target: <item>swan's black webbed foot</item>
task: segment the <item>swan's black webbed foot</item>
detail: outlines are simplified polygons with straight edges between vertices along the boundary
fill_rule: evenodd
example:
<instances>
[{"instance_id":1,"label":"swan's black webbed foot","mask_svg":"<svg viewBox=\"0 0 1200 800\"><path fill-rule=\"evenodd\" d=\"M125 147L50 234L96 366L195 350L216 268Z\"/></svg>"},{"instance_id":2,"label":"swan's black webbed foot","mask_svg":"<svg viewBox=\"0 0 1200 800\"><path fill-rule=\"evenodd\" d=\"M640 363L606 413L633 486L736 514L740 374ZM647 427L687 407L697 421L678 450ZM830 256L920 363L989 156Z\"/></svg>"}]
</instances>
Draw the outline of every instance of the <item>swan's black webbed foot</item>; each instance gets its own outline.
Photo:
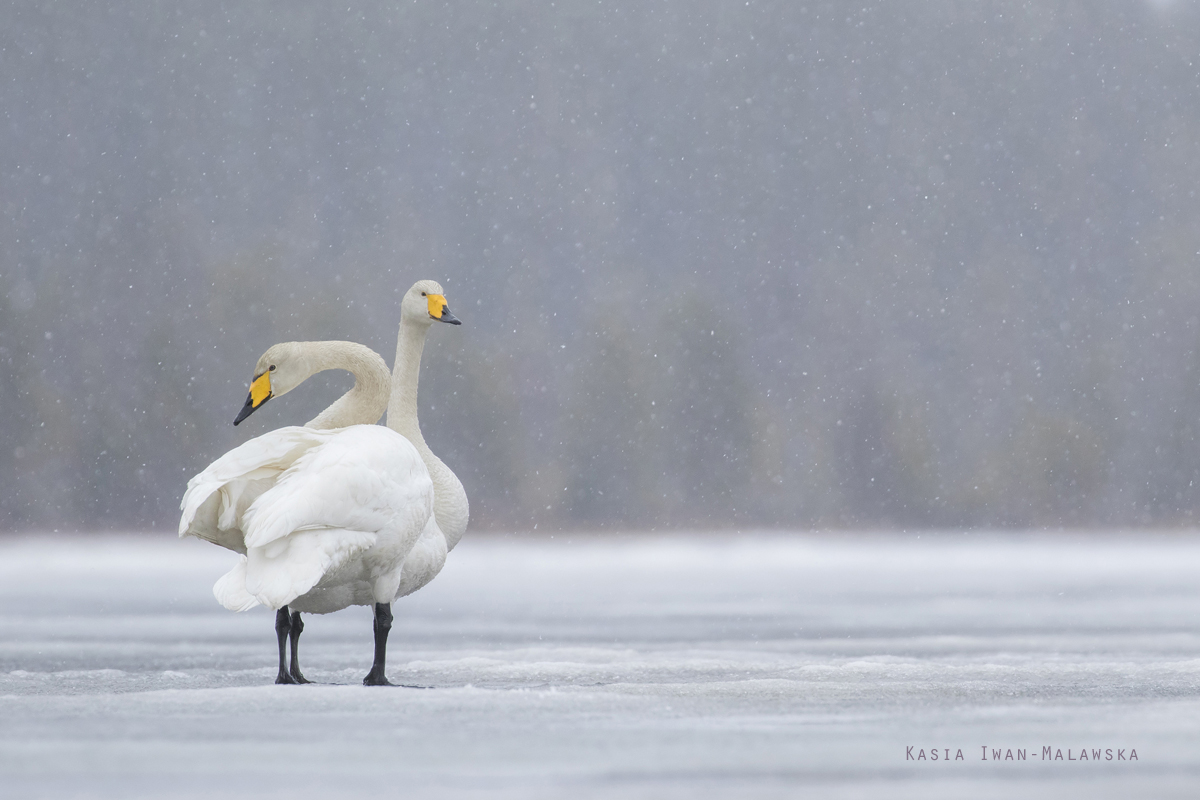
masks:
<instances>
[{"instance_id":1,"label":"swan's black webbed foot","mask_svg":"<svg viewBox=\"0 0 1200 800\"><path fill-rule=\"evenodd\" d=\"M374 667L363 680L363 686L396 686L386 678L382 670L376 670Z\"/></svg>"},{"instance_id":2,"label":"swan's black webbed foot","mask_svg":"<svg viewBox=\"0 0 1200 800\"><path fill-rule=\"evenodd\" d=\"M373 625L375 646L374 661L372 668L362 683L367 686L394 686L391 682L387 680L385 673L386 649L387 640L393 618L389 603L375 603L375 616Z\"/></svg>"},{"instance_id":3,"label":"swan's black webbed foot","mask_svg":"<svg viewBox=\"0 0 1200 800\"><path fill-rule=\"evenodd\" d=\"M304 677L300 670L298 663L298 640L304 628L300 612L291 612L290 619L290 628L289 637L291 645L291 655L289 671L292 682L298 684L312 683Z\"/></svg>"}]
</instances>

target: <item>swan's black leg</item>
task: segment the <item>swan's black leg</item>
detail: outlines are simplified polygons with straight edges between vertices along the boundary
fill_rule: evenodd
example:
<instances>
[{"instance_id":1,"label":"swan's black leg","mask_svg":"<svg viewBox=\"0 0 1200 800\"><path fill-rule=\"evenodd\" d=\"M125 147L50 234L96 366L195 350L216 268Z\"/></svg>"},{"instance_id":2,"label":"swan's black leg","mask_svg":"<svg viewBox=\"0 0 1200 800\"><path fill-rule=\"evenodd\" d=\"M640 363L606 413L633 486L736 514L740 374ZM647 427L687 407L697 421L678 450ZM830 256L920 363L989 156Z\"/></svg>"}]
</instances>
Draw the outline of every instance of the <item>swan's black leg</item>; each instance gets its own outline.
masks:
<instances>
[{"instance_id":1,"label":"swan's black leg","mask_svg":"<svg viewBox=\"0 0 1200 800\"><path fill-rule=\"evenodd\" d=\"M275 627L278 641L279 657L279 670L275 684L292 684L297 683L287 671L286 656L286 650L291 624L291 618L287 606L284 606L277 611Z\"/></svg>"},{"instance_id":2,"label":"swan's black leg","mask_svg":"<svg viewBox=\"0 0 1200 800\"><path fill-rule=\"evenodd\" d=\"M385 685L393 685L387 679L385 673L386 644L393 618L389 603L376 603L373 629L375 646L374 663L369 673L364 679L363 683L368 686Z\"/></svg>"},{"instance_id":3,"label":"swan's black leg","mask_svg":"<svg viewBox=\"0 0 1200 800\"><path fill-rule=\"evenodd\" d=\"M304 628L300 612L296 611L291 613L290 622L290 633L289 635L291 647L290 674L294 682L298 684L312 683L304 677L301 672L298 663L298 640Z\"/></svg>"}]
</instances>

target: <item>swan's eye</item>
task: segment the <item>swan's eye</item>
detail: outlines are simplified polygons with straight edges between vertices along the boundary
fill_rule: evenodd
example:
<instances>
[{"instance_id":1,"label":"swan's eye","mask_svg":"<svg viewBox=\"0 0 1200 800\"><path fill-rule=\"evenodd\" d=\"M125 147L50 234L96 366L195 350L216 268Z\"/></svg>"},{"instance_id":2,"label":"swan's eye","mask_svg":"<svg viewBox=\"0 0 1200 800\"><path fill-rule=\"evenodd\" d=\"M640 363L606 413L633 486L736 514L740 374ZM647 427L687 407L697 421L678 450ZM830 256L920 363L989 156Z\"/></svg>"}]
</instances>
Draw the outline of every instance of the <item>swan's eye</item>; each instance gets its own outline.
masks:
<instances>
[{"instance_id":1,"label":"swan's eye","mask_svg":"<svg viewBox=\"0 0 1200 800\"><path fill-rule=\"evenodd\" d=\"M423 291L421 294L422 297L426 297L427 295L427 293Z\"/></svg>"},{"instance_id":2,"label":"swan's eye","mask_svg":"<svg viewBox=\"0 0 1200 800\"><path fill-rule=\"evenodd\" d=\"M269 371L273 371L276 369L276 365L272 365L269 367Z\"/></svg>"}]
</instances>

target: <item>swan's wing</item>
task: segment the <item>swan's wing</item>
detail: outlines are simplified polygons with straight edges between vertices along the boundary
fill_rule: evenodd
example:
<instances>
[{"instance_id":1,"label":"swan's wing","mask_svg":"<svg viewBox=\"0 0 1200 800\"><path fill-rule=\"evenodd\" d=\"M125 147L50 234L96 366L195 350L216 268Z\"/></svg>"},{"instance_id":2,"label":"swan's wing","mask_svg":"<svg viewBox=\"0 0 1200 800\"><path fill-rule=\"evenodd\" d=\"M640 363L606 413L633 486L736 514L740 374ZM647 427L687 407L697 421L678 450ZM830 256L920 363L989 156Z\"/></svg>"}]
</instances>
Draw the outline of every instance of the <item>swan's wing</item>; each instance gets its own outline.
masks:
<instances>
[{"instance_id":1,"label":"swan's wing","mask_svg":"<svg viewBox=\"0 0 1200 800\"><path fill-rule=\"evenodd\" d=\"M218 530L238 527L238 513L250 503L246 493L256 496L263 491L304 452L328 440L330 433L294 426L289 426L259 436L227 452L190 480L181 503L180 536L195 535L209 539Z\"/></svg>"},{"instance_id":2,"label":"swan's wing","mask_svg":"<svg viewBox=\"0 0 1200 800\"><path fill-rule=\"evenodd\" d=\"M399 434L379 426L355 426L338 431L319 447L304 452L250 507L242 517L247 557L246 590L264 604L277 609L313 588L321 579L379 543L389 555L380 554L380 563L372 566L383 572L366 576L371 580L387 580L389 562L397 567L391 590L399 580L398 568L432 514L433 490L431 479L415 448Z\"/></svg>"},{"instance_id":3,"label":"swan's wing","mask_svg":"<svg viewBox=\"0 0 1200 800\"><path fill-rule=\"evenodd\" d=\"M243 555L231 570L219 579L213 588L214 595L220 604L232 611L244 611L259 605L259 600L248 592L246 586L247 557Z\"/></svg>"},{"instance_id":4,"label":"swan's wing","mask_svg":"<svg viewBox=\"0 0 1200 800\"><path fill-rule=\"evenodd\" d=\"M249 547L242 577L242 592L270 608L280 608L312 589L327 574L336 571L357 555L371 548L377 542L377 533L348 530L343 528L320 528L295 531L262 547Z\"/></svg>"},{"instance_id":5,"label":"swan's wing","mask_svg":"<svg viewBox=\"0 0 1200 800\"><path fill-rule=\"evenodd\" d=\"M407 439L384 427L363 425L341 429L320 446L302 453L268 490L257 498L243 517L246 547L261 547L299 530L321 528L369 532L415 527L417 536L431 513L432 482L416 450Z\"/></svg>"}]
</instances>

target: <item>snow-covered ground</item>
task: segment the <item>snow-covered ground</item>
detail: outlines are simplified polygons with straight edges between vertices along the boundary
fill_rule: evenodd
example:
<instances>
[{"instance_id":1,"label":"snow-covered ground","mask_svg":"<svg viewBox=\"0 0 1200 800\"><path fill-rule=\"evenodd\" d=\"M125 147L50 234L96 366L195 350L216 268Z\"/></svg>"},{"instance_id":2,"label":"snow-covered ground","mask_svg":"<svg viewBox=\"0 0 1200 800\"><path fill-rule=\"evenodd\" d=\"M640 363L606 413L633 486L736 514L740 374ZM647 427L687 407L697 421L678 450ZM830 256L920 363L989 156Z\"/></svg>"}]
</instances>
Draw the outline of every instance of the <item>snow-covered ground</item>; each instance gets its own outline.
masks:
<instances>
[{"instance_id":1,"label":"snow-covered ground","mask_svg":"<svg viewBox=\"0 0 1200 800\"><path fill-rule=\"evenodd\" d=\"M305 674L328 685L275 686L273 614L260 608L237 616L216 606L210 588L234 557L212 546L165 536L0 537L0 794L7 798L318 798L358 796L503 798L884 797L1200 797L1200 539L1190 535L888 535L521 537L468 535L435 583L395 606L388 675L415 688L365 688L358 684L371 662L370 612L362 607L308 620L300 651Z\"/></svg>"}]
</instances>

